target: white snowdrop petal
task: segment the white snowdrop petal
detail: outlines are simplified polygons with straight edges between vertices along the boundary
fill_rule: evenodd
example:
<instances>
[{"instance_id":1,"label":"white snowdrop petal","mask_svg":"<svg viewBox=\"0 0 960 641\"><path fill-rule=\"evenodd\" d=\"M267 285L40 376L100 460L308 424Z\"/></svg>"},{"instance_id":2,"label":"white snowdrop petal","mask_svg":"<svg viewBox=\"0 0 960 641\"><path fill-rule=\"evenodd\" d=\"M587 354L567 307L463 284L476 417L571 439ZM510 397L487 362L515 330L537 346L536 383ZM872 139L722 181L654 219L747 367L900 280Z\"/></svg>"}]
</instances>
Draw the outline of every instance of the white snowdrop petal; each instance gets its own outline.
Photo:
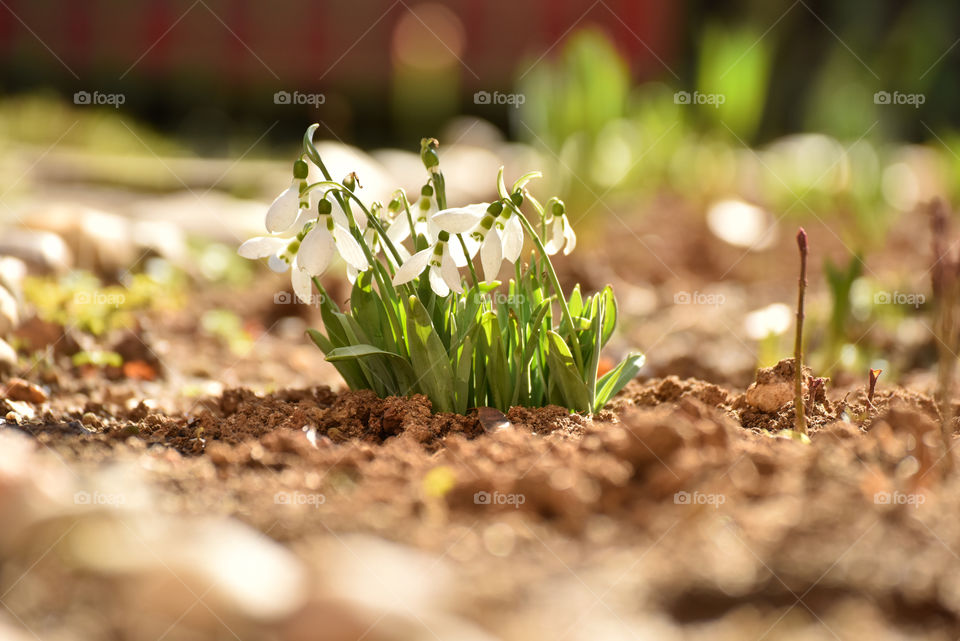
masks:
<instances>
[{"instance_id":1,"label":"white snowdrop petal","mask_svg":"<svg viewBox=\"0 0 960 641\"><path fill-rule=\"evenodd\" d=\"M353 212L355 222L361 231L366 230L368 225L368 220L366 215L364 211L358 207L356 207Z\"/></svg>"},{"instance_id":2,"label":"white snowdrop petal","mask_svg":"<svg viewBox=\"0 0 960 641\"><path fill-rule=\"evenodd\" d=\"M297 256L297 260L302 269L311 275L319 275L325 271L333 257L336 248L333 237L325 227L318 225L308 232L301 243Z\"/></svg>"},{"instance_id":3,"label":"white snowdrop petal","mask_svg":"<svg viewBox=\"0 0 960 641\"><path fill-rule=\"evenodd\" d=\"M269 257L268 262L268 266L273 272L280 273L286 272L290 267L290 265L278 255L274 254Z\"/></svg>"},{"instance_id":4,"label":"white snowdrop petal","mask_svg":"<svg viewBox=\"0 0 960 641\"><path fill-rule=\"evenodd\" d=\"M312 292L313 294L311 277L295 263L291 271L291 283L294 292L301 302L307 304L311 304Z\"/></svg>"},{"instance_id":5,"label":"white snowdrop petal","mask_svg":"<svg viewBox=\"0 0 960 641\"><path fill-rule=\"evenodd\" d=\"M575 249L577 242L577 237L568 219L565 219L565 223L563 235L564 235L565 243L563 254L568 255Z\"/></svg>"},{"instance_id":6,"label":"white snowdrop petal","mask_svg":"<svg viewBox=\"0 0 960 641\"><path fill-rule=\"evenodd\" d=\"M349 221L345 212L338 202L334 200L330 202L332 206L331 214L335 223L336 224L345 227L349 227Z\"/></svg>"},{"instance_id":7,"label":"white snowdrop petal","mask_svg":"<svg viewBox=\"0 0 960 641\"><path fill-rule=\"evenodd\" d=\"M481 263L485 281L495 281L498 274L502 263L503 258L502 243L496 228L492 228L488 233L481 248L480 253Z\"/></svg>"},{"instance_id":8,"label":"white snowdrop petal","mask_svg":"<svg viewBox=\"0 0 960 641\"><path fill-rule=\"evenodd\" d=\"M464 234L470 231L479 223L482 218L482 214L478 214L467 208L453 208L440 211L433 216L433 221L439 228L452 234Z\"/></svg>"},{"instance_id":9,"label":"white snowdrop petal","mask_svg":"<svg viewBox=\"0 0 960 641\"><path fill-rule=\"evenodd\" d=\"M453 258L449 252L449 246L442 256L440 271L441 276L450 289L458 293L462 293L463 289L459 272Z\"/></svg>"},{"instance_id":10,"label":"white snowdrop petal","mask_svg":"<svg viewBox=\"0 0 960 641\"><path fill-rule=\"evenodd\" d=\"M294 223L297 217L299 209L299 188L295 182L293 185L281 193L273 202L269 208L267 213L265 222L267 230L272 233L287 231Z\"/></svg>"},{"instance_id":11,"label":"white snowdrop petal","mask_svg":"<svg viewBox=\"0 0 960 641\"><path fill-rule=\"evenodd\" d=\"M365 270L370 266L360 245L347 229L339 225L335 225L333 235L338 250L346 262L361 271Z\"/></svg>"},{"instance_id":12,"label":"white snowdrop petal","mask_svg":"<svg viewBox=\"0 0 960 641\"><path fill-rule=\"evenodd\" d=\"M503 239L503 255L506 260L514 264L519 257L523 247L523 228L515 213L507 222L504 227Z\"/></svg>"},{"instance_id":13,"label":"white snowdrop petal","mask_svg":"<svg viewBox=\"0 0 960 641\"><path fill-rule=\"evenodd\" d=\"M394 285L400 285L411 281L418 277L426 267L429 262L433 252L433 247L428 248L414 254L401 265L396 272L392 281Z\"/></svg>"},{"instance_id":14,"label":"white snowdrop petal","mask_svg":"<svg viewBox=\"0 0 960 641\"><path fill-rule=\"evenodd\" d=\"M283 249L290 241L290 239L277 237L262 236L252 238L242 243L238 250L238 254L242 257L249 259L256 259L265 257L276 253Z\"/></svg>"},{"instance_id":15,"label":"white snowdrop petal","mask_svg":"<svg viewBox=\"0 0 960 641\"><path fill-rule=\"evenodd\" d=\"M451 291L442 274L441 269L432 265L428 273L428 277L431 288L438 296L443 297L447 296Z\"/></svg>"},{"instance_id":16,"label":"white snowdrop petal","mask_svg":"<svg viewBox=\"0 0 960 641\"><path fill-rule=\"evenodd\" d=\"M395 245L399 245L410 236L410 229L409 220L405 212L401 212L393 222L387 231L387 238Z\"/></svg>"}]
</instances>

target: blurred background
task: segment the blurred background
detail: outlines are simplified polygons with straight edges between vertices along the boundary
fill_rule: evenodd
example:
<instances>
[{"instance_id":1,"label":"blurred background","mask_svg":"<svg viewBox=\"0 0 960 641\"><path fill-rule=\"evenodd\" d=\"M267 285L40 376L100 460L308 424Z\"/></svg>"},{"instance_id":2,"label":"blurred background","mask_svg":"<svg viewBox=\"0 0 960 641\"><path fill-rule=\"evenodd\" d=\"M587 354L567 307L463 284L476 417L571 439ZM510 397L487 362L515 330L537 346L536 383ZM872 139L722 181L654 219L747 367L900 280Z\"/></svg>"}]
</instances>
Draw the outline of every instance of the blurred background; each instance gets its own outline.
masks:
<instances>
[{"instance_id":1,"label":"blurred background","mask_svg":"<svg viewBox=\"0 0 960 641\"><path fill-rule=\"evenodd\" d=\"M0 253L23 262L7 279L19 316L84 329L95 340L75 340L74 365L131 360L102 335L118 328L140 332L146 320L132 313L166 305L194 312L184 336L210 335L233 352L251 349L294 317L311 324L312 310L272 302L285 283L233 255L238 243L261 230L264 207L285 186L306 125L318 121L321 150L337 172L358 171L366 198L383 201L398 185L414 195L425 180L416 152L420 137L437 136L455 203L492 197L497 166L506 164L508 176L538 168L546 174L535 190L565 199L583 245L560 265L566 283L581 282L587 290L614 283L625 315L618 350L636 346L649 352L648 374L679 374L746 385L755 367L790 353L790 310L797 267L792 238L797 225L807 225L812 244L810 350L821 373L861 377L867 366L883 366L891 376L926 374L936 352L930 327L928 203L954 200L960 165L957 107L960 58L957 8L934 0L821 2L606 0L351 3L236 0L137 0L119 4L102 1L4 0L0 5L0 234ZM114 306L76 304L77 290L125 296ZM22 357L50 344L7 333L7 342ZM300 366L269 379L272 384L320 375Z\"/></svg>"}]
</instances>

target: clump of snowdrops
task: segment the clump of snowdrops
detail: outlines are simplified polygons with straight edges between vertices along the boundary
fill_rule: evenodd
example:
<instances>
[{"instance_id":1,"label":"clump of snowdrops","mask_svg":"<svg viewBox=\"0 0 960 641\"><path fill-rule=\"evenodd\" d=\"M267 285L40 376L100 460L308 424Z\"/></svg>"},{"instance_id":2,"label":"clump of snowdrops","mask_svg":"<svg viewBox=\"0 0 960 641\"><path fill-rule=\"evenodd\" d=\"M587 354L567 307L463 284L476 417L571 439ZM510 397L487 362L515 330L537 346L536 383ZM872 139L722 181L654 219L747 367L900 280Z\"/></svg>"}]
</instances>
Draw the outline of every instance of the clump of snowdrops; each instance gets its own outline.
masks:
<instances>
[{"instance_id":1,"label":"clump of snowdrops","mask_svg":"<svg viewBox=\"0 0 960 641\"><path fill-rule=\"evenodd\" d=\"M315 124L304 135L302 156L294 163L292 184L273 202L266 215L267 236L250 239L239 248L241 257L267 258L274 271L290 270L293 291L302 301L319 303L325 330L308 330L310 336L352 389L370 389L382 396L424 394L438 411L466 412L469 408L560 405L574 411L593 412L602 408L639 371L645 357L633 353L603 375L598 377L601 350L612 335L617 321L617 306L611 287L585 298L577 285L567 297L561 287L549 256L574 249L577 240L561 200L553 198L542 205L526 187L540 172L525 173L507 190L502 167L497 178L498 199L489 203L449 206L435 140L423 139L420 153L429 177L414 204L399 189L385 208L379 203L365 204L358 194L358 179L352 173L339 182L332 179L313 143ZM347 265L347 276L353 285L348 308L341 310L325 292L318 279L338 255ZM310 183L308 162L315 164L325 179ZM497 280L506 262L513 268L507 284ZM526 240L535 247L525 265L520 260Z\"/></svg>"}]
</instances>

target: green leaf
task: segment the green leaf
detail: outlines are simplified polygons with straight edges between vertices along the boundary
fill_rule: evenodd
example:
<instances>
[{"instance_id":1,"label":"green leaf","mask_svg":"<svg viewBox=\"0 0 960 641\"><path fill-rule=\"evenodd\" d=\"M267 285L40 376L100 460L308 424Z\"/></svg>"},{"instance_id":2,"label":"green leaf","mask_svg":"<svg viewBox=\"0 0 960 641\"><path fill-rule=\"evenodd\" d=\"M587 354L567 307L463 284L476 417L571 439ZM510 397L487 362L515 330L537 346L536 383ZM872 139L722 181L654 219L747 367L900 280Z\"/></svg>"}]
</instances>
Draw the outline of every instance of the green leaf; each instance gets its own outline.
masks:
<instances>
[{"instance_id":1,"label":"green leaf","mask_svg":"<svg viewBox=\"0 0 960 641\"><path fill-rule=\"evenodd\" d=\"M529 181L533 179L540 178L543 176L542 172L534 170L526 173L519 177L512 187L512 192L516 192L524 188Z\"/></svg>"},{"instance_id":2,"label":"green leaf","mask_svg":"<svg viewBox=\"0 0 960 641\"><path fill-rule=\"evenodd\" d=\"M493 406L504 411L508 410L511 395L512 384L508 361L501 335L501 328L495 312L486 312L481 316L480 325L484 342L484 354L486 361L486 378L488 387L493 400Z\"/></svg>"},{"instance_id":3,"label":"green leaf","mask_svg":"<svg viewBox=\"0 0 960 641\"><path fill-rule=\"evenodd\" d=\"M432 402L436 411L453 411L453 392L454 378L448 354L434 328L426 309L414 295L408 299L407 329L408 339L410 343L410 360L418 377L415 384L421 387Z\"/></svg>"},{"instance_id":4,"label":"green leaf","mask_svg":"<svg viewBox=\"0 0 960 641\"><path fill-rule=\"evenodd\" d=\"M594 403L593 411L596 412L600 410L628 383L638 374L645 361L645 356L640 353L630 354L615 367L598 380L598 388Z\"/></svg>"},{"instance_id":5,"label":"green leaf","mask_svg":"<svg viewBox=\"0 0 960 641\"><path fill-rule=\"evenodd\" d=\"M350 389L369 389L370 387L362 370L356 362L351 361L349 362L340 362L334 363L334 365ZM308 329L307 333L311 339L325 355L335 350L334 346L328 338L320 332L314 329Z\"/></svg>"},{"instance_id":6,"label":"green leaf","mask_svg":"<svg viewBox=\"0 0 960 641\"><path fill-rule=\"evenodd\" d=\"M559 394L560 404L577 411L591 411L589 394L588 390L576 366L572 353L560 335L552 330L546 332L548 343L547 357L549 365L550 383Z\"/></svg>"}]
</instances>

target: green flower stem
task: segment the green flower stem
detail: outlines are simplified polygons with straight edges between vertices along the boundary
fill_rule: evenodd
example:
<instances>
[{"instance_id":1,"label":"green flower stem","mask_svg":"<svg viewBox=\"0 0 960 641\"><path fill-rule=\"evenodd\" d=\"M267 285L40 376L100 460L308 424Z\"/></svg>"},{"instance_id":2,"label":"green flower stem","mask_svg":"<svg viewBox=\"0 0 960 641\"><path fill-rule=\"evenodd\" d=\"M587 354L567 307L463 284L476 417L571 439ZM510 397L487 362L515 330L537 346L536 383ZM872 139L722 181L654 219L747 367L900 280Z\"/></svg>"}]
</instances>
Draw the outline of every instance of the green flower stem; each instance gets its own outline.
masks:
<instances>
[{"instance_id":1,"label":"green flower stem","mask_svg":"<svg viewBox=\"0 0 960 641\"><path fill-rule=\"evenodd\" d=\"M519 219L526 232L533 240L536 247L542 258L555 293L559 302L564 320L568 328L568 334L571 344L571 348L578 370L583 373L583 359L578 338L576 332L576 327L574 323L564 294L555 271L543 244L526 218L508 197L503 202L512 208Z\"/></svg>"},{"instance_id":2,"label":"green flower stem","mask_svg":"<svg viewBox=\"0 0 960 641\"><path fill-rule=\"evenodd\" d=\"M534 196L527 191L524 196L531 201L538 213L540 220L540 238L542 242L546 243L546 213L544 208Z\"/></svg>"},{"instance_id":3,"label":"green flower stem","mask_svg":"<svg viewBox=\"0 0 960 641\"><path fill-rule=\"evenodd\" d=\"M469 256L468 248L461 234L456 234L464 253L464 256L467 262L467 265L471 274L473 285L476 286L479 282L473 261Z\"/></svg>"}]
</instances>

